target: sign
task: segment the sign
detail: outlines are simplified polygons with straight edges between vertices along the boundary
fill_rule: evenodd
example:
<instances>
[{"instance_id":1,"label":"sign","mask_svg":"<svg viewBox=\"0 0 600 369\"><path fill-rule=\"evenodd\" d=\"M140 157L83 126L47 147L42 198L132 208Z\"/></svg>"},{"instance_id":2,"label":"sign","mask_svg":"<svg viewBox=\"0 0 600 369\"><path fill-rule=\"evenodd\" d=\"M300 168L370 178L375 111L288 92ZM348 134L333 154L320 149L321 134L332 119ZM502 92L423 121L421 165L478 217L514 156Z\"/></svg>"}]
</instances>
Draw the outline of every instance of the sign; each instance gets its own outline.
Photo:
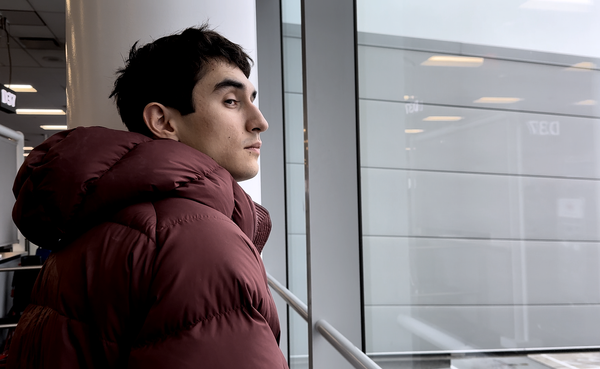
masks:
<instances>
[{"instance_id":1,"label":"sign","mask_svg":"<svg viewBox=\"0 0 600 369\"><path fill-rule=\"evenodd\" d=\"M1 110L7 113L16 113L16 96L15 92L8 88L1 84L1 92L0 90L1 97L0 110Z\"/></svg>"},{"instance_id":2,"label":"sign","mask_svg":"<svg viewBox=\"0 0 600 369\"><path fill-rule=\"evenodd\" d=\"M417 100L412 103L406 103L405 106L406 114L410 114L419 112L423 111L423 105Z\"/></svg>"},{"instance_id":3,"label":"sign","mask_svg":"<svg viewBox=\"0 0 600 369\"><path fill-rule=\"evenodd\" d=\"M527 122L527 126L531 135L542 136L560 136L560 121L541 121L531 120Z\"/></svg>"},{"instance_id":4,"label":"sign","mask_svg":"<svg viewBox=\"0 0 600 369\"><path fill-rule=\"evenodd\" d=\"M558 198L557 201L557 206L558 210L557 212L559 217L581 219L585 218L585 199L581 198Z\"/></svg>"}]
</instances>

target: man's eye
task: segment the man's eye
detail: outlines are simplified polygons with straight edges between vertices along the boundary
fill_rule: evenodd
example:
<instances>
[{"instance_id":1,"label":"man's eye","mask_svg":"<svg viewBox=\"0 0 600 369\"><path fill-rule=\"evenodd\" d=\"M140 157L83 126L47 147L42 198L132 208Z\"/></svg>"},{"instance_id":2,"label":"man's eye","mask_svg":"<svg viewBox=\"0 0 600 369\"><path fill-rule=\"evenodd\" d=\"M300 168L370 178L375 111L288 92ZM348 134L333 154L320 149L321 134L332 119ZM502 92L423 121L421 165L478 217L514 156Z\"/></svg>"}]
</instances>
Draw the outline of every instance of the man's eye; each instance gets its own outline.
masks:
<instances>
[{"instance_id":1,"label":"man's eye","mask_svg":"<svg viewBox=\"0 0 600 369\"><path fill-rule=\"evenodd\" d=\"M229 100L225 100L225 104L230 105L234 105L239 101L232 99L227 99Z\"/></svg>"}]
</instances>

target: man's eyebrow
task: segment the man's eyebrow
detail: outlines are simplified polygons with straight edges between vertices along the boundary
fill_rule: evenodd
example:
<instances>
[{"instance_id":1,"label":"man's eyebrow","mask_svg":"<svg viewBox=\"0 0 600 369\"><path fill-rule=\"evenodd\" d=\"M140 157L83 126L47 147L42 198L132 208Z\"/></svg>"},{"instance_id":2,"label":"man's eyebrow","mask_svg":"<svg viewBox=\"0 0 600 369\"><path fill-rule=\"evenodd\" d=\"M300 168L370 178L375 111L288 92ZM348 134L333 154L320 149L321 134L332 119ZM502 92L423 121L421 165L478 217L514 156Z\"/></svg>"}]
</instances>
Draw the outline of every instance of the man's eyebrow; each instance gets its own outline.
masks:
<instances>
[{"instance_id":1,"label":"man's eyebrow","mask_svg":"<svg viewBox=\"0 0 600 369\"><path fill-rule=\"evenodd\" d=\"M246 86L242 83L236 80L227 78L220 82L216 84L213 91L217 91L224 88L231 87L242 90L246 90ZM257 91L256 90L252 92L252 98L255 99L257 95Z\"/></svg>"}]
</instances>

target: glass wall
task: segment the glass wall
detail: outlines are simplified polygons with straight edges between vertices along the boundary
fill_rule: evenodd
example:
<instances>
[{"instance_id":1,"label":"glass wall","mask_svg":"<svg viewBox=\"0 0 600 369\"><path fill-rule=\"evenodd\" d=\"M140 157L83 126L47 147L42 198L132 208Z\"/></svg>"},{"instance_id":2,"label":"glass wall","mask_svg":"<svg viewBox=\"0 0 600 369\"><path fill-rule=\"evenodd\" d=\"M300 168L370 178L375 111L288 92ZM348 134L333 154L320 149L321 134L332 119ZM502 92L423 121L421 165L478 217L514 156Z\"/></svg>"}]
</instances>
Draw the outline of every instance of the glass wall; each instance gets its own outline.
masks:
<instances>
[{"instance_id":1,"label":"glass wall","mask_svg":"<svg viewBox=\"0 0 600 369\"><path fill-rule=\"evenodd\" d=\"M600 195L600 82L600 6L592 0L518 0L487 2L468 0L357 0L359 96L366 349L372 356L416 353L557 351L600 346L600 232L599 223ZM547 363L553 360L537 355L522 359ZM455 369L470 368L465 362L453 361Z\"/></svg>"},{"instance_id":2,"label":"glass wall","mask_svg":"<svg viewBox=\"0 0 600 369\"><path fill-rule=\"evenodd\" d=\"M300 0L282 0L283 61L284 83L286 170L286 194L288 225L288 272L289 290L307 304L307 281L305 187L303 113L302 76L302 57ZM296 312L290 309L289 316L290 369L308 368L308 324Z\"/></svg>"}]
</instances>

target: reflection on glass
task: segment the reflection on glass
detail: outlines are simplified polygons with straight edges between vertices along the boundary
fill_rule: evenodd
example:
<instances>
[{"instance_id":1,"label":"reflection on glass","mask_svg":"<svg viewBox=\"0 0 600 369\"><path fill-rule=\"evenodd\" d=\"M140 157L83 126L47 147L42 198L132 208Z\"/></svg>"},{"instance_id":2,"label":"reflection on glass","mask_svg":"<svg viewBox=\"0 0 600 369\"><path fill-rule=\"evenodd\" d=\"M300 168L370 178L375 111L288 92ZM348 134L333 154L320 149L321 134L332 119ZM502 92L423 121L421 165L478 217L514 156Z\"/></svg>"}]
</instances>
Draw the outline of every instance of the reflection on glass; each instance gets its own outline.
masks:
<instances>
[{"instance_id":1,"label":"reflection on glass","mask_svg":"<svg viewBox=\"0 0 600 369\"><path fill-rule=\"evenodd\" d=\"M423 66L434 66L457 67L480 67L484 63L484 58L478 57L455 56L451 55L436 55L430 57L425 61L420 64Z\"/></svg>"},{"instance_id":2,"label":"reflection on glass","mask_svg":"<svg viewBox=\"0 0 600 369\"><path fill-rule=\"evenodd\" d=\"M592 62L587 61L585 62L581 62L574 64L570 67L565 69L565 70L570 71L578 71L576 72L592 70L597 68L596 64Z\"/></svg>"},{"instance_id":3,"label":"reflection on glass","mask_svg":"<svg viewBox=\"0 0 600 369\"><path fill-rule=\"evenodd\" d=\"M597 318L600 314L600 148L599 69L600 50L592 35L580 31L597 23L600 10L591 0L498 2L484 9L475 0L445 0L357 1L363 255L367 352L378 358L410 353L479 352L485 356L451 361L456 369L523 366L534 368L575 362L582 357L561 357L556 351L597 347L600 340ZM484 354L498 351L516 354L493 360ZM542 354L526 356L526 350L547 350ZM562 30L552 29L559 18Z\"/></svg>"},{"instance_id":4,"label":"reflection on glass","mask_svg":"<svg viewBox=\"0 0 600 369\"><path fill-rule=\"evenodd\" d=\"M495 104L509 104L518 102L522 100L524 100L523 99L515 97L482 97L472 102L476 103Z\"/></svg>"}]
</instances>

